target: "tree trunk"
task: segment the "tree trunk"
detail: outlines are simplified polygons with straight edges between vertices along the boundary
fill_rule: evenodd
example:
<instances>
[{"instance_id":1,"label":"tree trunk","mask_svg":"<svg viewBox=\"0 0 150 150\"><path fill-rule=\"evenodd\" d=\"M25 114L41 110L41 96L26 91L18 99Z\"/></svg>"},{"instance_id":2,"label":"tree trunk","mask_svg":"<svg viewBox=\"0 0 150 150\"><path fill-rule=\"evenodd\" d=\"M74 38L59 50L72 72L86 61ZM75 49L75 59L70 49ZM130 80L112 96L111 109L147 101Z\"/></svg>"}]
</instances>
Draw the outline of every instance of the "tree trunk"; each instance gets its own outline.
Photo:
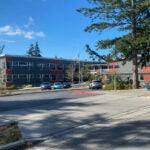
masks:
<instances>
[{"instance_id":1,"label":"tree trunk","mask_svg":"<svg viewBox=\"0 0 150 150\"><path fill-rule=\"evenodd\" d=\"M132 14L132 34L133 40L132 59L133 65L132 63L133 67L133 88L136 89L139 87L138 82L138 70L137 55L136 40L136 20L135 9L136 5L135 7L136 0L131 0L132 12L131 16Z\"/></svg>"},{"instance_id":2,"label":"tree trunk","mask_svg":"<svg viewBox=\"0 0 150 150\"><path fill-rule=\"evenodd\" d=\"M138 66L137 59L137 55L135 55L133 59L133 63L132 61L133 65L132 63L133 67L133 85L132 83L133 89L137 89L139 87L138 76ZM135 52L136 52L136 51L135 50Z\"/></svg>"}]
</instances>

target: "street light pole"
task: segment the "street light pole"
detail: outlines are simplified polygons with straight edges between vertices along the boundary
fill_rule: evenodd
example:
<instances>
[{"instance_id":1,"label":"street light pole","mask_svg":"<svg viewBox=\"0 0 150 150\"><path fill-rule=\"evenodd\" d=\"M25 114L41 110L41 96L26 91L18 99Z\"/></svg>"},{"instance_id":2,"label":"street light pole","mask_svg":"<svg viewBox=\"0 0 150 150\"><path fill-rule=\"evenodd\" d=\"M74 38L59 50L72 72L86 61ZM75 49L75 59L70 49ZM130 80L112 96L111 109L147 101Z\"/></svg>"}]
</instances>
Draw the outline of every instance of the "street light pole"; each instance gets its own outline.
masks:
<instances>
[{"instance_id":1,"label":"street light pole","mask_svg":"<svg viewBox=\"0 0 150 150\"><path fill-rule=\"evenodd\" d=\"M74 82L74 62L72 65L72 85Z\"/></svg>"},{"instance_id":2,"label":"street light pole","mask_svg":"<svg viewBox=\"0 0 150 150\"><path fill-rule=\"evenodd\" d=\"M80 57L79 60L79 85L80 83L80 76L81 72L80 67Z\"/></svg>"}]
</instances>

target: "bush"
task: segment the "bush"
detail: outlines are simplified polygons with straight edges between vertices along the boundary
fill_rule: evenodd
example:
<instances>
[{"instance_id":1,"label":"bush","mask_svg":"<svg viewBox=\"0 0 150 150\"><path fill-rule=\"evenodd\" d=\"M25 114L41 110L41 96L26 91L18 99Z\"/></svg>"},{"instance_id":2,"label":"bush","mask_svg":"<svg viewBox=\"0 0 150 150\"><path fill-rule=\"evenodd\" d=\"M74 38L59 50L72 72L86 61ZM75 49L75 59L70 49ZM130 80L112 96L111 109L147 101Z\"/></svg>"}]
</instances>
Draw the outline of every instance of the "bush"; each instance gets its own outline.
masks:
<instances>
[{"instance_id":1,"label":"bush","mask_svg":"<svg viewBox=\"0 0 150 150\"><path fill-rule=\"evenodd\" d=\"M116 89L119 90L127 89L131 89L133 87L129 84L127 84L123 82L116 82ZM114 90L114 83L112 82L109 84L104 84L103 89L104 90Z\"/></svg>"},{"instance_id":2,"label":"bush","mask_svg":"<svg viewBox=\"0 0 150 150\"><path fill-rule=\"evenodd\" d=\"M114 90L114 84L112 82L109 84L104 84L103 86L103 90Z\"/></svg>"},{"instance_id":3,"label":"bush","mask_svg":"<svg viewBox=\"0 0 150 150\"><path fill-rule=\"evenodd\" d=\"M6 87L6 90L12 90L17 89L19 88L15 85L10 85L12 86Z\"/></svg>"},{"instance_id":4,"label":"bush","mask_svg":"<svg viewBox=\"0 0 150 150\"><path fill-rule=\"evenodd\" d=\"M28 85L23 85L23 88L31 88L33 86L30 84L26 84Z\"/></svg>"}]
</instances>

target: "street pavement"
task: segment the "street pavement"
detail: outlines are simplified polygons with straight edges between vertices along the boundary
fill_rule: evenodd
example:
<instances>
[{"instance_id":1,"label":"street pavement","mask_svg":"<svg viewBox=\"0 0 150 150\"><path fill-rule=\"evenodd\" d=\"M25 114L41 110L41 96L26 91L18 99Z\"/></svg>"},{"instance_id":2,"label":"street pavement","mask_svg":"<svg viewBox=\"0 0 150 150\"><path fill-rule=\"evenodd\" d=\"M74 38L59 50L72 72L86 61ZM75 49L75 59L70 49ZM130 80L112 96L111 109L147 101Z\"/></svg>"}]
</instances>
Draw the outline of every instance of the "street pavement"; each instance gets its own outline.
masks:
<instances>
[{"instance_id":1,"label":"street pavement","mask_svg":"<svg viewBox=\"0 0 150 150\"><path fill-rule=\"evenodd\" d=\"M110 91L92 91L93 96L71 100L67 99L59 101L54 106L50 105L43 105L38 109L26 109L14 110L0 113L0 123L4 123L8 120L17 120L19 123L19 127L23 136L24 140L35 141L40 141L29 150L87 150L150 150L150 92L145 89L138 89L140 90Z\"/></svg>"}]
</instances>

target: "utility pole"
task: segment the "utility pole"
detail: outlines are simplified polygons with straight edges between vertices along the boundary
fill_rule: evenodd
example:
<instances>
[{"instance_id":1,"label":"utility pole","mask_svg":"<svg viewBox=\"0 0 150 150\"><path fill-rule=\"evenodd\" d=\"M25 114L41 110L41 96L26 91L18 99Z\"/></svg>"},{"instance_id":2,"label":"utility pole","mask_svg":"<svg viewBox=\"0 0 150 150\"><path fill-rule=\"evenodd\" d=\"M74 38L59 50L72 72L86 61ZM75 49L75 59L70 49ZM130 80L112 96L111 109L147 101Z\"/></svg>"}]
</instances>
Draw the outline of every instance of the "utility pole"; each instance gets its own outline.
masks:
<instances>
[{"instance_id":1,"label":"utility pole","mask_svg":"<svg viewBox=\"0 0 150 150\"><path fill-rule=\"evenodd\" d=\"M74 63L73 61L72 68L72 85L74 82Z\"/></svg>"},{"instance_id":2,"label":"utility pole","mask_svg":"<svg viewBox=\"0 0 150 150\"><path fill-rule=\"evenodd\" d=\"M80 76L81 72L80 65L80 57L79 60L79 85L80 83Z\"/></svg>"},{"instance_id":3,"label":"utility pole","mask_svg":"<svg viewBox=\"0 0 150 150\"><path fill-rule=\"evenodd\" d=\"M114 74L114 90L118 89L117 88L116 83L116 74Z\"/></svg>"}]
</instances>

